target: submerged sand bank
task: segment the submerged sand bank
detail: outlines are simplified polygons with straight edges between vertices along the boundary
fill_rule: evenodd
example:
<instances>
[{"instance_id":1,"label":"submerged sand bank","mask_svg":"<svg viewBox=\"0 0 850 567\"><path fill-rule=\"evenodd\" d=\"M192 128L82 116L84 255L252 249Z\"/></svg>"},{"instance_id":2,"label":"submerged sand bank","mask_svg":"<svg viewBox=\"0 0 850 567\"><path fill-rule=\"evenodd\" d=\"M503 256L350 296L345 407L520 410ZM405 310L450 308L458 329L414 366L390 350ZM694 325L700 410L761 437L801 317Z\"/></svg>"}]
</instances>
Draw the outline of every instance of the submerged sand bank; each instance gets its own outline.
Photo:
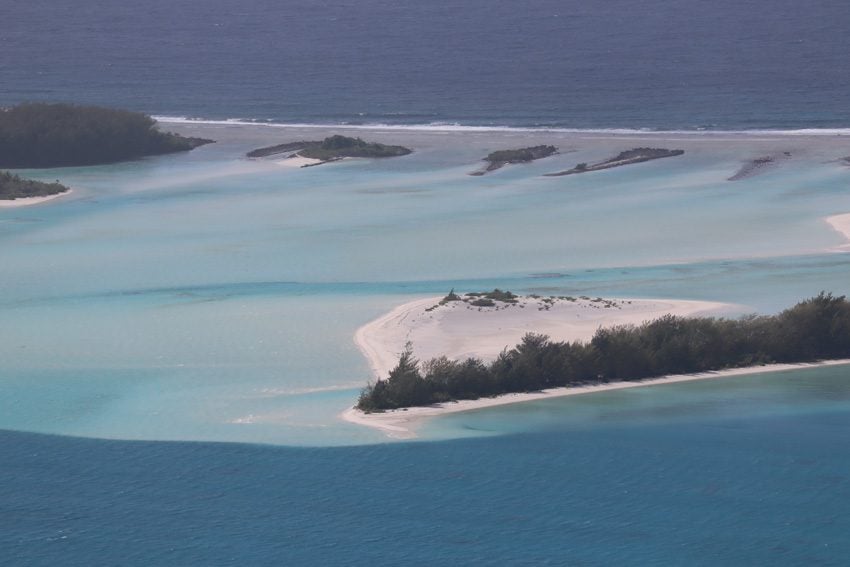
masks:
<instances>
[{"instance_id":1,"label":"submerged sand bank","mask_svg":"<svg viewBox=\"0 0 850 567\"><path fill-rule=\"evenodd\" d=\"M442 297L431 297L406 303L360 328L355 335L355 342L367 359L375 379L384 379L397 362L399 355L408 341L412 343L414 355L423 360L443 355L453 359L477 357L486 361L494 359L503 349L513 347L528 332L544 333L557 341L589 340L599 327L640 323L665 315L692 316L728 313L739 309L730 304L697 301L582 298L541 298L521 297L515 306L497 302L497 307L475 307L463 302L453 302L436 307ZM415 436L412 429L420 419L443 414L553 397L655 384L765 371L768 366L695 375L666 377L640 382L622 382L575 388L561 388L531 393L507 394L502 396L367 414L350 407L341 417L350 422L377 428L394 437L407 438Z\"/></svg>"},{"instance_id":2,"label":"submerged sand bank","mask_svg":"<svg viewBox=\"0 0 850 567\"><path fill-rule=\"evenodd\" d=\"M0 200L0 208L13 208L34 205L46 202L60 197L69 195L73 190L70 190L52 195L36 197L27 197L8 200Z\"/></svg>"}]
</instances>

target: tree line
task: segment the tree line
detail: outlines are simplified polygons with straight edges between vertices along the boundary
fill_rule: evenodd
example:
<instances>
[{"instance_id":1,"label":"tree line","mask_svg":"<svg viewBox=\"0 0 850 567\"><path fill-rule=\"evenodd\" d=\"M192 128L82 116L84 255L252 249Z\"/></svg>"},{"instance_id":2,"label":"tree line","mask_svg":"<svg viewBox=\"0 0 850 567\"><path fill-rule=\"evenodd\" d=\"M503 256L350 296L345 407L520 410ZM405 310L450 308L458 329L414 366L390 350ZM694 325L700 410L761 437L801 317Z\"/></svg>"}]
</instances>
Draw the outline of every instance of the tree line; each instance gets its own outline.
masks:
<instances>
[{"instance_id":1,"label":"tree line","mask_svg":"<svg viewBox=\"0 0 850 567\"><path fill-rule=\"evenodd\" d=\"M845 297L823 292L773 316L752 315L737 319L703 317L687 318L669 315L638 325L624 325L598 329L589 342L554 342L544 335L528 333L516 347L504 351L490 364L475 358L456 361L441 357L420 363L414 356L409 343L387 379L368 384L362 391L356 408L368 412L561 387L589 385L620 381L635 381L658 376L701 372L773 363L808 362L827 359L850 358L850 304Z\"/></svg>"},{"instance_id":2,"label":"tree line","mask_svg":"<svg viewBox=\"0 0 850 567\"><path fill-rule=\"evenodd\" d=\"M141 157L189 150L212 141L199 138L186 137L158 130L155 120L145 114L123 110L66 104L27 103L0 110L0 168L38 168L89 165L117 162Z\"/></svg>"},{"instance_id":3,"label":"tree line","mask_svg":"<svg viewBox=\"0 0 850 567\"><path fill-rule=\"evenodd\" d=\"M20 198L47 196L67 192L69 188L57 182L53 183L46 183L29 179L25 179L7 172L0 171L0 199L5 200L12 200Z\"/></svg>"}]
</instances>

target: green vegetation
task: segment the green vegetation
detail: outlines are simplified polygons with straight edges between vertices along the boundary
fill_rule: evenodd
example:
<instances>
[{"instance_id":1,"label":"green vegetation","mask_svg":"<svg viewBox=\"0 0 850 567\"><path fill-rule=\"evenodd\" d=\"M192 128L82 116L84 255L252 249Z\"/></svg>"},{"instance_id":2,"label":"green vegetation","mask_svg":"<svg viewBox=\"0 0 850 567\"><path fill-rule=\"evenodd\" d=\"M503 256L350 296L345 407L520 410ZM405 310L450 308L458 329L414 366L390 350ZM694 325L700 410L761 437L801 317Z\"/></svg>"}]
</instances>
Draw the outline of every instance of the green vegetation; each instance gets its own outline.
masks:
<instances>
[{"instance_id":1,"label":"green vegetation","mask_svg":"<svg viewBox=\"0 0 850 567\"><path fill-rule=\"evenodd\" d=\"M378 158L403 156L411 153L411 150L402 146L398 146L367 142L359 138L355 138L338 135L333 135L321 141L305 141L288 143L256 149L248 153L247 157L265 157L282 153L293 152L302 157L321 160L323 162L334 161L346 157Z\"/></svg>"},{"instance_id":2,"label":"green vegetation","mask_svg":"<svg viewBox=\"0 0 850 567\"><path fill-rule=\"evenodd\" d=\"M433 311L439 307L447 304L452 302L463 301L461 297L455 293L454 288L452 288L449 293L445 296L436 304L430 307L425 310L427 312Z\"/></svg>"},{"instance_id":3,"label":"green vegetation","mask_svg":"<svg viewBox=\"0 0 850 567\"><path fill-rule=\"evenodd\" d=\"M554 173L545 174L545 176L562 176L596 171L640 163L652 160L683 155L685 151L679 149L673 150L658 148L642 147L624 151L613 157L591 165L583 162L578 164L572 169Z\"/></svg>"},{"instance_id":4,"label":"green vegetation","mask_svg":"<svg viewBox=\"0 0 850 567\"><path fill-rule=\"evenodd\" d=\"M266 157L283 153L292 152L303 149L311 145L320 143L321 142L298 141L296 142L291 142L252 150L245 155L250 158L257 158Z\"/></svg>"},{"instance_id":5,"label":"green vegetation","mask_svg":"<svg viewBox=\"0 0 850 567\"><path fill-rule=\"evenodd\" d=\"M608 163L624 161L639 160L645 161L651 159L658 159L666 157L672 157L685 154L683 149L671 150L660 148L655 148L642 147L620 152L617 156L601 163Z\"/></svg>"},{"instance_id":6,"label":"green vegetation","mask_svg":"<svg viewBox=\"0 0 850 567\"><path fill-rule=\"evenodd\" d=\"M57 182L53 183L46 183L33 180L25 179L7 172L0 171L0 200L11 200L20 198L49 196L65 192L69 190L69 188Z\"/></svg>"},{"instance_id":7,"label":"green vegetation","mask_svg":"<svg viewBox=\"0 0 850 567\"><path fill-rule=\"evenodd\" d=\"M557 147L549 145L539 145L537 146L507 150L500 150L492 152L483 159L489 164L483 169L469 174L479 176L498 169L508 164L527 163L539 159L544 158L557 153Z\"/></svg>"},{"instance_id":8,"label":"green vegetation","mask_svg":"<svg viewBox=\"0 0 850 567\"><path fill-rule=\"evenodd\" d=\"M464 295L471 297L482 298L494 301L498 301L506 303L518 303L518 296L509 291L503 291L497 288L489 292L471 292Z\"/></svg>"},{"instance_id":9,"label":"green vegetation","mask_svg":"<svg viewBox=\"0 0 850 567\"><path fill-rule=\"evenodd\" d=\"M850 301L824 292L773 316L748 316L740 319L663 317L639 326L627 325L598 330L590 342L552 342L545 335L529 334L513 349L503 351L490 365L473 358L455 362L442 357L421 364L414 358L409 345L387 379L368 385L361 393L357 407L367 412L560 387L638 380L672 374L691 373L772 363L807 362L825 359L850 358Z\"/></svg>"},{"instance_id":10,"label":"green vegetation","mask_svg":"<svg viewBox=\"0 0 850 567\"><path fill-rule=\"evenodd\" d=\"M460 301L461 297L455 293L454 288L452 288L448 294L440 301L440 304L445 304L449 302Z\"/></svg>"},{"instance_id":11,"label":"green vegetation","mask_svg":"<svg viewBox=\"0 0 850 567\"><path fill-rule=\"evenodd\" d=\"M360 138L354 138L337 135L326 138L318 145L304 149L298 154L304 157L326 161L346 157L366 157L370 158L393 157L410 154L411 150L405 147L366 142Z\"/></svg>"},{"instance_id":12,"label":"green vegetation","mask_svg":"<svg viewBox=\"0 0 850 567\"><path fill-rule=\"evenodd\" d=\"M0 111L0 167L15 168L39 168L103 164L156 155L190 150L213 140L187 137L159 131L154 120L145 114L122 110L65 104L27 103Z\"/></svg>"},{"instance_id":13,"label":"green vegetation","mask_svg":"<svg viewBox=\"0 0 850 567\"><path fill-rule=\"evenodd\" d=\"M547 157L556 153L558 149L554 146L548 145L540 145L536 146L518 149L494 151L484 158L487 162L524 163Z\"/></svg>"}]
</instances>

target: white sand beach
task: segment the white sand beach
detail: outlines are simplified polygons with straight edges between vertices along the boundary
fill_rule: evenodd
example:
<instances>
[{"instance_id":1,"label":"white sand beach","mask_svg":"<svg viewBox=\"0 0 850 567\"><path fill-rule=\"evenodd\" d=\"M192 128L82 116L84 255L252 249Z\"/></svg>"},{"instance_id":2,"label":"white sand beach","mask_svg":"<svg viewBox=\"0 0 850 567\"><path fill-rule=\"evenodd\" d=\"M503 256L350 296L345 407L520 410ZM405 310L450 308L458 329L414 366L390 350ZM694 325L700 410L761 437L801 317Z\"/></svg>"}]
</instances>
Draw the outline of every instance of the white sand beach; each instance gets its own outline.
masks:
<instances>
[{"instance_id":1,"label":"white sand beach","mask_svg":"<svg viewBox=\"0 0 850 567\"><path fill-rule=\"evenodd\" d=\"M14 208L34 205L50 201L70 194L73 190L69 190L64 192L42 197L28 197L9 200L0 200L0 208Z\"/></svg>"},{"instance_id":2,"label":"white sand beach","mask_svg":"<svg viewBox=\"0 0 850 567\"><path fill-rule=\"evenodd\" d=\"M497 302L497 307L480 308L458 301L436 307L442 297L430 297L403 304L357 330L354 341L367 358L375 379L385 379L408 341L412 344L414 354L420 361L443 355L453 359L477 357L486 361L494 359L504 348L515 346L527 332L543 333L558 341L589 340L598 328L627 324L637 324L668 314L681 316L716 315L742 311L741 307L723 303L675 300L577 298L573 299L521 297L515 306ZM532 393L510 394L492 398L454 402L427 407L404 409L368 415L351 407L340 416L347 421L380 429L392 437L405 438L415 437L414 427L421 419L447 413L464 411L545 398L625 388L791 368L788 364L682 376L672 376L638 382L626 382L576 388L561 388Z\"/></svg>"},{"instance_id":3,"label":"white sand beach","mask_svg":"<svg viewBox=\"0 0 850 567\"><path fill-rule=\"evenodd\" d=\"M637 324L668 314L684 316L741 311L731 304L698 301L578 298L574 301L543 298L538 299L522 297L517 305L494 308L477 308L462 302L452 302L430 311L426 309L436 306L443 297L432 297L406 303L357 330L354 341L367 358L376 379L383 379L396 364L405 344L410 340L415 355L422 360L444 355L452 359L477 357L486 361L494 359L503 349L513 347L529 332L542 333L557 341L589 340L599 327L626 324Z\"/></svg>"},{"instance_id":4,"label":"white sand beach","mask_svg":"<svg viewBox=\"0 0 850 567\"><path fill-rule=\"evenodd\" d=\"M275 163L284 167L299 168L320 163L322 160L304 157L297 155L283 159L276 160Z\"/></svg>"},{"instance_id":5,"label":"white sand beach","mask_svg":"<svg viewBox=\"0 0 850 567\"><path fill-rule=\"evenodd\" d=\"M839 246L839 249L844 250L850 249L850 213L845 213L831 216L824 218L824 221L828 223L832 228L843 235L848 242Z\"/></svg>"}]
</instances>

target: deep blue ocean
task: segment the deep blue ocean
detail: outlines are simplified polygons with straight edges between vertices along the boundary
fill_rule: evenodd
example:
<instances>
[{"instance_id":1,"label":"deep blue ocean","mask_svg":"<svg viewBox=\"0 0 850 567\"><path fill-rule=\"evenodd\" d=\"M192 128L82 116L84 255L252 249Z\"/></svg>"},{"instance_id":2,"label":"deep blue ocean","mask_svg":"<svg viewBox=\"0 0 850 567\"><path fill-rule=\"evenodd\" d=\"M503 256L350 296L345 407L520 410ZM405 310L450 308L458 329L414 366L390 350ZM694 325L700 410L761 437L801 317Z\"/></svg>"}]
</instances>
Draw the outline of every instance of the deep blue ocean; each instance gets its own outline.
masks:
<instances>
[{"instance_id":1,"label":"deep blue ocean","mask_svg":"<svg viewBox=\"0 0 850 567\"><path fill-rule=\"evenodd\" d=\"M429 443L315 449L218 444L99 441L6 432L0 435L3 481L0 487L0 544L6 565L665 565L845 565L850 552L848 509L850 457L845 450L848 408L837 411L821 410L777 417L721 418L641 424L602 424L585 431L544 430L533 434Z\"/></svg>"},{"instance_id":2,"label":"deep blue ocean","mask_svg":"<svg viewBox=\"0 0 850 567\"><path fill-rule=\"evenodd\" d=\"M598 399L501 410L488 419L454 416L445 422L470 438L333 447L297 447L242 443L131 441L0 431L0 565L199 565L847 565L850 561L850 397L846 366L788 375L771 383L754 376L734 387L684 385L653 397L639 389ZM0 106L39 100L108 105L172 117L305 124L451 125L565 129L744 130L847 129L850 124L850 10L841 1L754 0L468 1L314 0L148 0L0 0ZM375 296L441 293L459 279L379 277L354 281L317 269L303 280L288 280L289 248L275 257L240 232L271 222L249 207L228 234L219 211L244 211L236 200L204 206L203 193L226 198L232 190L266 192L258 173L229 185L213 176L208 187L175 190L141 191L157 164L138 163L72 171L96 196L29 214L10 213L1 244L32 246L66 272L49 280L27 249L13 256L20 273L0 275L0 309L14 328L0 339L13 347L21 336L70 340L66 351L23 354L0 362L2 417L32 430L123 437L109 425L144 414L148 406L123 405L125 382L138 379L138 399L168 400L169 382L131 366L151 349L183 361L164 346L173 336L153 331L188 319L200 336L247 311L272 313L243 325L270 334L279 322L273 306L306 297L326 303L325 319L299 331L325 340L311 350L303 336L286 354L310 367L359 360L346 330L382 311ZM702 263L528 276L527 272L498 264L467 285L569 288L581 292L730 300L771 311L824 287L845 292L849 264L842 254L728 261L712 255ZM305 240L349 238L336 223L347 207L363 218L362 239L384 227L367 204L325 210L305 199L315 227ZM801 181L773 199L784 212L843 193L842 173L832 173L821 194ZM127 326L139 331L123 352L100 358L85 333L108 339ZM161 178L199 159L198 171L239 146L238 140L162 166ZM206 265L203 234L179 229L207 225L234 241L207 247L235 260ZM198 358L239 363L238 324L230 342L199 351ZM167 371L190 385L175 395L174 408L186 408L200 379L177 363ZM322 191L321 179L347 179L346 164L287 187ZM170 427L167 405L140 434L155 438ZM358 387L318 394L316 404L349 403ZM443 185L442 170L427 180L429 152L420 152L422 172L421 185ZM256 241L291 238L293 251L303 242L274 226ZM65 363L74 364L75 387L56 388ZM346 343L350 358L323 357L328 344ZM775 186L770 177L749 184L756 199ZM362 310L336 316L351 299L363 300ZM101 421L85 422L103 406L113 412ZM102 266L118 266L99 289ZM219 320L196 306L215 302ZM644 188L664 184L648 170ZM327 193L344 204L362 197ZM194 281L221 267L205 287ZM110 171L124 184L112 195ZM233 380L219 377L228 396ZM787 231L806 229L791 219Z\"/></svg>"},{"instance_id":3,"label":"deep blue ocean","mask_svg":"<svg viewBox=\"0 0 850 567\"><path fill-rule=\"evenodd\" d=\"M456 123L467 125L550 126L573 128L724 129L850 127L850 75L848 68L850 12L842 1L672 0L585 2L577 0L535 0L528 2L351 0L241 0L114 2L104 0L0 1L3 24L0 34L0 105L30 100L70 101L124 107L160 115L306 123Z\"/></svg>"}]
</instances>

